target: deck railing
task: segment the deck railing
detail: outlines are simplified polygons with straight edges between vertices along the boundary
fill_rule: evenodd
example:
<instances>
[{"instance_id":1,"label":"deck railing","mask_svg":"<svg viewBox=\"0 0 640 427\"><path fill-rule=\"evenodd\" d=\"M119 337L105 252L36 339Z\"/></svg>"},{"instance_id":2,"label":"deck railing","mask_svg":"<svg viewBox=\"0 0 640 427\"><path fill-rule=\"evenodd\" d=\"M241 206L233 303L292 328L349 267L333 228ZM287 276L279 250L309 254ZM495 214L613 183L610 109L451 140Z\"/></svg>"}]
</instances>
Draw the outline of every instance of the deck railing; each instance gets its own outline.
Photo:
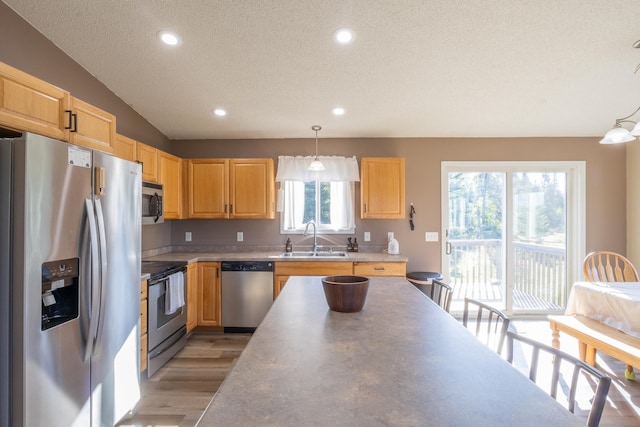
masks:
<instances>
[{"instance_id":1,"label":"deck railing","mask_svg":"<svg viewBox=\"0 0 640 427\"><path fill-rule=\"evenodd\" d=\"M538 308L542 306L549 308L556 308L565 307L567 295L566 276L566 258L565 249L537 244L515 242L513 246L514 250L514 293L525 298L517 301L531 301L523 304L532 305L518 308ZM485 240L450 240L451 248L450 262L451 282L461 287L473 291L472 287L491 287L501 289L504 276L503 263L503 250L502 241L497 239L487 239Z\"/></svg>"}]
</instances>

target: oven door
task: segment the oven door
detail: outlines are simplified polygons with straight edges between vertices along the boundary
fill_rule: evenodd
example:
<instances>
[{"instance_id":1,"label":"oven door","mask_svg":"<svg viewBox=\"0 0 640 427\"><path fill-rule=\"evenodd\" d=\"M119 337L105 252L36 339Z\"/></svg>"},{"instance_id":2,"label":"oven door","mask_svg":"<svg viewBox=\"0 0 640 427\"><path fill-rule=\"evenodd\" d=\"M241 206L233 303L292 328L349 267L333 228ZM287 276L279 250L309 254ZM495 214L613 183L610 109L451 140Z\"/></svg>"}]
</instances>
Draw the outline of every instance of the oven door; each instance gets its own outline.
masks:
<instances>
[{"instance_id":1,"label":"oven door","mask_svg":"<svg viewBox=\"0 0 640 427\"><path fill-rule=\"evenodd\" d=\"M150 352L176 332L185 327L187 319L186 306L181 307L173 313L169 315L165 314L165 297L169 279L168 277L149 285L148 294L148 347ZM187 280L186 273L184 273L184 301L187 302Z\"/></svg>"}]
</instances>

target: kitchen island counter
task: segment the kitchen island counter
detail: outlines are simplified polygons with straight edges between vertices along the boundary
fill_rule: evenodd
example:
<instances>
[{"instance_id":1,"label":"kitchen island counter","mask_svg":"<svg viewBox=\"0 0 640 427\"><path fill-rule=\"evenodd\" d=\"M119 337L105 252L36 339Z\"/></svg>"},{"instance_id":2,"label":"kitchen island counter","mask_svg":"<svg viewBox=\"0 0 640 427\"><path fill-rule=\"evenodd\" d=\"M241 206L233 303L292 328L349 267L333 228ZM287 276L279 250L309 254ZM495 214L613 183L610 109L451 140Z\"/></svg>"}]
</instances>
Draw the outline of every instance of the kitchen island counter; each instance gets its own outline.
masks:
<instances>
[{"instance_id":1,"label":"kitchen island counter","mask_svg":"<svg viewBox=\"0 0 640 427\"><path fill-rule=\"evenodd\" d=\"M423 425L446 426L534 426L547 425L580 426L581 422L520 373L482 344L455 320L403 278L372 277L364 309L358 313L337 313L328 309L319 277L292 277L253 336L246 348L198 423L198 427L221 426L408 426Z\"/></svg>"}]
</instances>

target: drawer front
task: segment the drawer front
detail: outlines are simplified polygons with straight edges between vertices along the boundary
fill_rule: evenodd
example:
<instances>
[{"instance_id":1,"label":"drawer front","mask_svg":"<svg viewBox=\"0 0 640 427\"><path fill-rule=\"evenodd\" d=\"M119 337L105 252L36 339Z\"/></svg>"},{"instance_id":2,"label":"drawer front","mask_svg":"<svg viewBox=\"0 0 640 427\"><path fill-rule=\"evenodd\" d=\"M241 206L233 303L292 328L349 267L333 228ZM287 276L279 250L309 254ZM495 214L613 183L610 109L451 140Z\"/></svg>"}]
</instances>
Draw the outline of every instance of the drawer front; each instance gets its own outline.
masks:
<instances>
[{"instance_id":1,"label":"drawer front","mask_svg":"<svg viewBox=\"0 0 640 427\"><path fill-rule=\"evenodd\" d=\"M147 334L143 334L140 339L140 372L142 372L146 370L147 366Z\"/></svg>"},{"instance_id":2,"label":"drawer front","mask_svg":"<svg viewBox=\"0 0 640 427\"><path fill-rule=\"evenodd\" d=\"M143 299L147 299L148 292L148 288L147 281L141 281L140 286L141 294L140 298Z\"/></svg>"},{"instance_id":3,"label":"drawer front","mask_svg":"<svg viewBox=\"0 0 640 427\"><path fill-rule=\"evenodd\" d=\"M147 333L147 299L144 299L144 300L140 302L140 331L141 335Z\"/></svg>"},{"instance_id":4,"label":"drawer front","mask_svg":"<svg viewBox=\"0 0 640 427\"><path fill-rule=\"evenodd\" d=\"M279 276L318 276L341 275L351 275L353 269L352 262L328 261L329 262L317 261L303 261L301 262L276 262L274 268L274 275Z\"/></svg>"},{"instance_id":5,"label":"drawer front","mask_svg":"<svg viewBox=\"0 0 640 427\"><path fill-rule=\"evenodd\" d=\"M355 262L353 270L355 275L368 276L406 276L406 263L402 262Z\"/></svg>"}]
</instances>

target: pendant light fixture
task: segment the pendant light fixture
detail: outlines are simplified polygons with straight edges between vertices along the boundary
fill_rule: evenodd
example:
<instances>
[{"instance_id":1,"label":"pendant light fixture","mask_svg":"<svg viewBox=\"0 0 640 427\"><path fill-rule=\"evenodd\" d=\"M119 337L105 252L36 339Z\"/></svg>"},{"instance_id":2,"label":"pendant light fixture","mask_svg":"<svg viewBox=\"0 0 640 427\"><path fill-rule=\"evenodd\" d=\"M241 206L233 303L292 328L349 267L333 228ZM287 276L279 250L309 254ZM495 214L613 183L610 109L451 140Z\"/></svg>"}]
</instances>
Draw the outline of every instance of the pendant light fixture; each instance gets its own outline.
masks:
<instances>
[{"instance_id":1,"label":"pendant light fixture","mask_svg":"<svg viewBox=\"0 0 640 427\"><path fill-rule=\"evenodd\" d=\"M325 170L325 168L321 161L318 158L318 131L321 130L321 126L317 125L313 125L311 130L315 131L315 156L314 160L310 164L308 169L311 171L320 171Z\"/></svg>"},{"instance_id":2,"label":"pendant light fixture","mask_svg":"<svg viewBox=\"0 0 640 427\"><path fill-rule=\"evenodd\" d=\"M632 118L640 111L640 107L631 114L625 117L617 119L616 120L613 128L606 133L602 140L600 140L600 144L619 144L633 141L640 136L640 121L629 120ZM627 130L626 128L622 127L622 123L631 123L635 125L631 131ZM640 39L633 44L633 48L640 48ZM640 64L636 67L635 74L640 70Z\"/></svg>"}]
</instances>

